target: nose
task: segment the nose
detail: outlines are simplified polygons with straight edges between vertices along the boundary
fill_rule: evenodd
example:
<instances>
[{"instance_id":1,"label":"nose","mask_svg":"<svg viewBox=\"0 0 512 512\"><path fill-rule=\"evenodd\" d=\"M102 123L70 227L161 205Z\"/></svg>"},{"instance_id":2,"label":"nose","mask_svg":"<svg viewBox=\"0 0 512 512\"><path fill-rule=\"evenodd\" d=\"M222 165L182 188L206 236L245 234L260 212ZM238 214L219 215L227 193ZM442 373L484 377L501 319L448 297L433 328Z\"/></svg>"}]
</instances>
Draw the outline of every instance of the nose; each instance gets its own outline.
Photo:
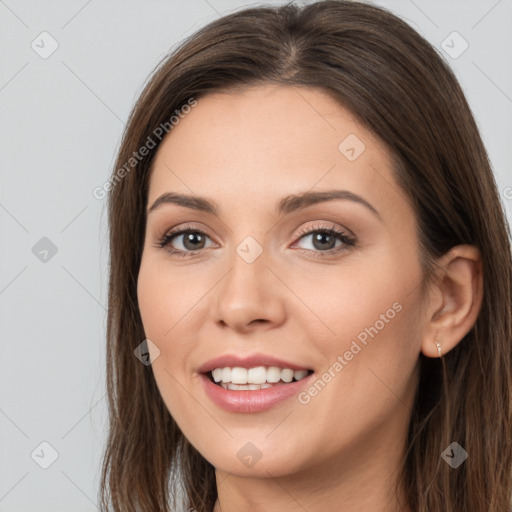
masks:
<instances>
[{"instance_id":1,"label":"nose","mask_svg":"<svg viewBox=\"0 0 512 512\"><path fill-rule=\"evenodd\" d=\"M255 329L264 330L276 327L284 322L286 315L284 299L285 288L281 282L276 276L276 270L268 267L269 259L264 251L255 261L249 263L245 259L235 252L230 261L231 265L229 270L219 284L214 289L214 295L212 311L213 321L224 328L229 327L241 333L245 333Z\"/></svg>"}]
</instances>

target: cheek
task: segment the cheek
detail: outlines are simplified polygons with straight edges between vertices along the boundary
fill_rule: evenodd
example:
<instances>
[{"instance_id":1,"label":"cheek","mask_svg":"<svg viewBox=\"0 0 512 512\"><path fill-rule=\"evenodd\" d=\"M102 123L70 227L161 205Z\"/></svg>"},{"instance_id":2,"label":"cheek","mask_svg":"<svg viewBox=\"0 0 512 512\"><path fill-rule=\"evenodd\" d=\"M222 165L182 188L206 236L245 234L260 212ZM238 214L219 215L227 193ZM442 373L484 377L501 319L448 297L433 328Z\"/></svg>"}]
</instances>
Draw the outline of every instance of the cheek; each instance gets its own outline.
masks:
<instances>
[{"instance_id":1,"label":"cheek","mask_svg":"<svg viewBox=\"0 0 512 512\"><path fill-rule=\"evenodd\" d=\"M180 384L184 385L184 373L183 362L186 358L188 344L183 342L184 338L180 333L186 323L183 318L186 312L183 294L179 292L180 288L179 278L165 269L161 263L150 258L143 256L139 273L137 287L138 305L146 337L152 341L159 349L159 355L152 363L151 368L162 398L167 408L179 424L186 407L186 397Z\"/></svg>"},{"instance_id":2,"label":"cheek","mask_svg":"<svg viewBox=\"0 0 512 512\"><path fill-rule=\"evenodd\" d=\"M165 378L165 389L180 387L169 375L176 376L180 382L190 378L191 369L187 364L191 354L198 346L198 333L207 312L207 301L205 297L211 285L205 275L199 276L197 272L184 268L175 268L160 256L154 257L150 254L143 257L138 278L137 292L139 309L145 334L160 350L160 354L153 364L153 371L158 382Z\"/></svg>"},{"instance_id":3,"label":"cheek","mask_svg":"<svg viewBox=\"0 0 512 512\"><path fill-rule=\"evenodd\" d=\"M320 418L323 411L329 411L335 425L345 428L347 438L360 435L390 419L390 415L401 403L396 397L407 403L407 393L413 389L413 376L418 356L417 344L414 340L419 330L416 320L419 297L419 288L415 287L417 275L412 272L391 273L388 267L386 272L369 271L352 279L347 275L343 286L323 301L329 304L329 314L322 317L336 334L328 337L314 335L314 331L310 331L318 352L322 353L325 362L318 374L318 379L327 383L324 391L318 392L310 387L302 397L303 401L311 400L311 408ZM333 435L333 443L337 434L327 431L324 435Z\"/></svg>"},{"instance_id":4,"label":"cheek","mask_svg":"<svg viewBox=\"0 0 512 512\"><path fill-rule=\"evenodd\" d=\"M169 326L169 316L164 312L172 310L172 295L164 293L165 288L165 281L162 279L158 279L158 273L148 259L143 257L139 273L137 287L137 293L139 309L146 336L153 341L157 341Z\"/></svg>"},{"instance_id":5,"label":"cheek","mask_svg":"<svg viewBox=\"0 0 512 512\"><path fill-rule=\"evenodd\" d=\"M364 333L370 330L374 332L373 326L380 332L388 329L389 325L400 323L404 316L402 312L411 301L415 300L415 292L421 275L419 267L413 262L409 263L395 259L392 253L386 255L380 254L378 258L356 262L348 267L340 267L339 272L332 272L332 279L319 281L314 287L309 280L305 285L303 291L314 306L319 316L334 333L332 337L339 339L351 339L362 333L360 338L364 340Z\"/></svg>"},{"instance_id":6,"label":"cheek","mask_svg":"<svg viewBox=\"0 0 512 512\"><path fill-rule=\"evenodd\" d=\"M356 261L348 267L341 268L330 284L322 283L310 298L312 307L330 330L329 336L312 336L318 349L324 356L326 370L342 357L343 372L337 365L339 373L343 373L349 382L344 384L367 392L376 383L378 392L382 391L368 368L374 368L389 383L395 383L401 388L416 364L419 350L418 344L420 324L417 312L420 302L421 268L416 258L400 258L393 250L385 252L381 251L378 257Z\"/></svg>"},{"instance_id":7,"label":"cheek","mask_svg":"<svg viewBox=\"0 0 512 512\"><path fill-rule=\"evenodd\" d=\"M178 362L184 360L183 343L172 342L182 325L178 320L184 315L183 308L184 304L178 292L179 284L155 261L143 257L139 273L137 291L139 310L146 338L152 341L159 348L159 356L153 360L152 369L157 384L168 407L172 404L167 403L168 389L174 387L171 376L181 372Z\"/></svg>"},{"instance_id":8,"label":"cheek","mask_svg":"<svg viewBox=\"0 0 512 512\"><path fill-rule=\"evenodd\" d=\"M174 331L182 329L182 323L186 325L188 313L201 295L201 291L197 281L191 281L187 276L186 272L174 270L159 258L154 258L150 255L142 259L138 280L137 292L139 309L147 338L163 341L172 338Z\"/></svg>"}]
</instances>

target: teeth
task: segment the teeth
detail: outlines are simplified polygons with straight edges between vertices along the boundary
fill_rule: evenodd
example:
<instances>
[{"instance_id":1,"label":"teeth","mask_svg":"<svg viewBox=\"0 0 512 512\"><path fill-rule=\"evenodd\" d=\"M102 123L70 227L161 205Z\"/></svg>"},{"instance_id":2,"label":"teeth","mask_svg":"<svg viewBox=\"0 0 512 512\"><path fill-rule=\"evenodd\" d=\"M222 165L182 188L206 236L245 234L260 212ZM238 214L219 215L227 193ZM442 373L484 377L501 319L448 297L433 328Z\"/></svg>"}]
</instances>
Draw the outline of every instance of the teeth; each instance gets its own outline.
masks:
<instances>
[{"instance_id":1,"label":"teeth","mask_svg":"<svg viewBox=\"0 0 512 512\"><path fill-rule=\"evenodd\" d=\"M272 385L267 383L264 383L260 385L259 384L237 385L239 384L227 383L221 382L220 384L224 389L235 390L254 390L265 389L271 387L272 387Z\"/></svg>"},{"instance_id":2,"label":"teeth","mask_svg":"<svg viewBox=\"0 0 512 512\"><path fill-rule=\"evenodd\" d=\"M265 367L259 366L260 367L250 368L247 372L247 382L254 384L262 384L266 382L267 376L267 371Z\"/></svg>"},{"instance_id":3,"label":"teeth","mask_svg":"<svg viewBox=\"0 0 512 512\"><path fill-rule=\"evenodd\" d=\"M267 371L267 382L273 383L277 383L281 378L281 372L280 368L276 367L269 367Z\"/></svg>"},{"instance_id":4,"label":"teeth","mask_svg":"<svg viewBox=\"0 0 512 512\"><path fill-rule=\"evenodd\" d=\"M281 380L282 380L287 383L291 382L293 380L294 374L293 370L289 369L283 369L281 372Z\"/></svg>"},{"instance_id":5,"label":"teeth","mask_svg":"<svg viewBox=\"0 0 512 512\"><path fill-rule=\"evenodd\" d=\"M227 389L263 389L280 381L287 383L300 380L308 375L308 370L294 370L286 368L257 366L249 369L238 367L232 367L216 368L211 372L214 382L219 383ZM227 383L233 387L226 387Z\"/></svg>"},{"instance_id":6,"label":"teeth","mask_svg":"<svg viewBox=\"0 0 512 512\"><path fill-rule=\"evenodd\" d=\"M231 369L231 382L234 384L246 384L248 383L247 376L247 369L239 367L235 367Z\"/></svg>"},{"instance_id":7,"label":"teeth","mask_svg":"<svg viewBox=\"0 0 512 512\"><path fill-rule=\"evenodd\" d=\"M306 376L307 376L308 372L307 370L296 370L298 371L294 371L294 377L297 382Z\"/></svg>"},{"instance_id":8,"label":"teeth","mask_svg":"<svg viewBox=\"0 0 512 512\"><path fill-rule=\"evenodd\" d=\"M221 380L224 382L231 382L231 368L227 367L222 369Z\"/></svg>"}]
</instances>

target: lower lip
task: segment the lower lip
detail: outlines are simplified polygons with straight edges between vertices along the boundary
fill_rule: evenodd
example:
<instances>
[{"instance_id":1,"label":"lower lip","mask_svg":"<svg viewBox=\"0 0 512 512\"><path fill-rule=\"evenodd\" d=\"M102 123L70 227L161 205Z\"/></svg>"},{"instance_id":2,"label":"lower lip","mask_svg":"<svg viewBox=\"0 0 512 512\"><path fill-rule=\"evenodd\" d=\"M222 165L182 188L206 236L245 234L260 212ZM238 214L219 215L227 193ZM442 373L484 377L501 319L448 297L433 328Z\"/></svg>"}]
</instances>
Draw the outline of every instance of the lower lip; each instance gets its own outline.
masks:
<instances>
[{"instance_id":1,"label":"lower lip","mask_svg":"<svg viewBox=\"0 0 512 512\"><path fill-rule=\"evenodd\" d=\"M299 393L305 386L309 384L315 373L312 374L298 381L285 384L279 384L268 388L257 390L246 390L238 391L226 389L214 383L204 374L200 375L205 391L209 398L217 405L230 412L245 413L254 413L263 411L268 409Z\"/></svg>"}]
</instances>

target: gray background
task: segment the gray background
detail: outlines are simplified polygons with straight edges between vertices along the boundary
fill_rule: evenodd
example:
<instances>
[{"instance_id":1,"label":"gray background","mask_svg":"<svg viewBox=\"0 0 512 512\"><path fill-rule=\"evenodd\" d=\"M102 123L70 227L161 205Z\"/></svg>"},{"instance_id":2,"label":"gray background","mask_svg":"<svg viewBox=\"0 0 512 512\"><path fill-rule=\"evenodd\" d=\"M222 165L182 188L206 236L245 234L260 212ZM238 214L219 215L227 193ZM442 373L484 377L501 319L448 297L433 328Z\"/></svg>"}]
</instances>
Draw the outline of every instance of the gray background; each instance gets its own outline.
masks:
<instances>
[{"instance_id":1,"label":"gray background","mask_svg":"<svg viewBox=\"0 0 512 512\"><path fill-rule=\"evenodd\" d=\"M101 453L105 444L106 406L104 383L104 344L107 286L106 201L93 198L92 190L108 180L127 116L150 71L177 42L221 15L254 3L219 0L197 0L185 2L120 0L0 1L0 156L1 160L0 219L2 241L0 284L1 331L0 386L0 512L35 511L96 511ZM511 51L512 1L436 1L404 0L373 2L390 8L432 42L453 68L463 86L489 152L509 220L512 216L512 153L512 78ZM464 41L452 32L457 31L470 46L462 53ZM59 46L50 56L46 55L55 43Z\"/></svg>"}]
</instances>

